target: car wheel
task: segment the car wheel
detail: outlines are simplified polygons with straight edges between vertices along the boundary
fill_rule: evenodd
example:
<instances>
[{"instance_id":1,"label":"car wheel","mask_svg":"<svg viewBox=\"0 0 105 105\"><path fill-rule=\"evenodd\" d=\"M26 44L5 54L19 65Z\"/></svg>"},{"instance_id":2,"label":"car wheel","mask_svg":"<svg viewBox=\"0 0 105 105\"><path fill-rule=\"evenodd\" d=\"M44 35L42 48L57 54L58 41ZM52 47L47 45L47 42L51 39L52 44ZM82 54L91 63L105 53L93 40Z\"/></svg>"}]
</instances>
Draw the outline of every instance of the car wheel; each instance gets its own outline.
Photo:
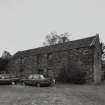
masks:
<instances>
[{"instance_id":1,"label":"car wheel","mask_svg":"<svg viewBox=\"0 0 105 105\"><path fill-rule=\"evenodd\" d=\"M37 83L37 87L40 87L40 83Z\"/></svg>"},{"instance_id":2,"label":"car wheel","mask_svg":"<svg viewBox=\"0 0 105 105\"><path fill-rule=\"evenodd\" d=\"M22 82L22 85L25 86L25 84L26 83Z\"/></svg>"}]
</instances>

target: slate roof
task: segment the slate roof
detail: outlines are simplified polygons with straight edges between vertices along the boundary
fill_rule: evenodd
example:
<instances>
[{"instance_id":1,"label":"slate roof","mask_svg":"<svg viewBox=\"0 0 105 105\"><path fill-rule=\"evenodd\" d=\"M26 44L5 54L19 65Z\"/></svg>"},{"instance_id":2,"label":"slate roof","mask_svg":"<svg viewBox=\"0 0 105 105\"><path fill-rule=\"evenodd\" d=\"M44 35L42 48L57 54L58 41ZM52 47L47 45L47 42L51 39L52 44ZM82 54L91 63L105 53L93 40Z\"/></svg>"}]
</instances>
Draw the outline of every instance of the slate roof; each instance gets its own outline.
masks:
<instances>
[{"instance_id":1,"label":"slate roof","mask_svg":"<svg viewBox=\"0 0 105 105\"><path fill-rule=\"evenodd\" d=\"M22 55L20 56L24 55L22 56L34 55L38 54L47 53L58 51L67 50L68 49L72 49L86 47L90 47L95 45L95 41L96 41L97 36L98 35L94 36L82 39L70 41L62 44L59 44L48 46L38 48L26 50L17 52L14 56L19 56Z\"/></svg>"}]
</instances>

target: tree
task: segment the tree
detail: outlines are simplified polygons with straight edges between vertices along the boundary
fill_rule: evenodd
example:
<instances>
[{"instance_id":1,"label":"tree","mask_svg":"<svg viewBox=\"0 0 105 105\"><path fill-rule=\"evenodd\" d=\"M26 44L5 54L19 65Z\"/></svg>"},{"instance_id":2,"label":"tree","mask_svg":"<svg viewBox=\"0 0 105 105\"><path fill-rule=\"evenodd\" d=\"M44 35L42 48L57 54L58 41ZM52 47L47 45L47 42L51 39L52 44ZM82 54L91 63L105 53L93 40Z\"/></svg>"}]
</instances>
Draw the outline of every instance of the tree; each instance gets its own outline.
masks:
<instances>
[{"instance_id":1,"label":"tree","mask_svg":"<svg viewBox=\"0 0 105 105\"><path fill-rule=\"evenodd\" d=\"M8 63L10 59L11 55L8 51L4 51L2 54L2 56L0 58L0 73L7 73L8 72L8 68L7 70L8 66Z\"/></svg>"},{"instance_id":2,"label":"tree","mask_svg":"<svg viewBox=\"0 0 105 105\"><path fill-rule=\"evenodd\" d=\"M54 45L60 43L64 43L70 41L69 39L69 35L70 36L68 32L62 33L64 34L59 34L57 32L53 32L49 33L47 36L46 34L45 40L46 41L42 44L46 46L47 45Z\"/></svg>"},{"instance_id":3,"label":"tree","mask_svg":"<svg viewBox=\"0 0 105 105\"><path fill-rule=\"evenodd\" d=\"M2 54L1 58L8 59L12 56L11 55L8 51L4 51Z\"/></svg>"},{"instance_id":4,"label":"tree","mask_svg":"<svg viewBox=\"0 0 105 105\"><path fill-rule=\"evenodd\" d=\"M102 61L105 61L105 44L103 43L101 43L101 49L102 57Z\"/></svg>"},{"instance_id":5,"label":"tree","mask_svg":"<svg viewBox=\"0 0 105 105\"><path fill-rule=\"evenodd\" d=\"M64 43L70 41L69 39L69 35L70 36L68 32L65 32L65 33L58 35L57 34L58 42L59 43Z\"/></svg>"}]
</instances>

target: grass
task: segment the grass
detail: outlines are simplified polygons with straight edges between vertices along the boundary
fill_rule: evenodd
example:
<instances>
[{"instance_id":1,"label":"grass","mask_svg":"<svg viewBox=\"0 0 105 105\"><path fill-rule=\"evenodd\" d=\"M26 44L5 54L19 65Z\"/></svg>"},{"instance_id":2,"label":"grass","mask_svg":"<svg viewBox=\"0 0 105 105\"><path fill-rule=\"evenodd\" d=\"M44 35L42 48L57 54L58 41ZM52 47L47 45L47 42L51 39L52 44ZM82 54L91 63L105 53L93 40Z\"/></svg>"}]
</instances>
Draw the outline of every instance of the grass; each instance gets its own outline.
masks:
<instances>
[{"instance_id":1,"label":"grass","mask_svg":"<svg viewBox=\"0 0 105 105\"><path fill-rule=\"evenodd\" d=\"M98 86L90 85L78 85L62 84L58 84L54 87L41 87L41 88L26 86L27 87L23 86L16 85L12 86L0 86L0 105L105 105L105 85L96 85Z\"/></svg>"}]
</instances>

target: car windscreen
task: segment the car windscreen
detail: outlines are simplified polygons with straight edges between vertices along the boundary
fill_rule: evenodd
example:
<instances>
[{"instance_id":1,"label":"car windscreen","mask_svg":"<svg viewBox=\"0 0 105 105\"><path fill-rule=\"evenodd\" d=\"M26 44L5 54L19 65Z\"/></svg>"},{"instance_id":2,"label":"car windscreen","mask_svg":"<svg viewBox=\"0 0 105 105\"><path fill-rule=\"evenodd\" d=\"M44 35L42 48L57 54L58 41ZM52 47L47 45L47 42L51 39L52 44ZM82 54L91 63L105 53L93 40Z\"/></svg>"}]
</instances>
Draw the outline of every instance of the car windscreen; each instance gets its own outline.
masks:
<instances>
[{"instance_id":1,"label":"car windscreen","mask_svg":"<svg viewBox=\"0 0 105 105\"><path fill-rule=\"evenodd\" d=\"M39 79L39 75L31 75L30 74L29 79Z\"/></svg>"},{"instance_id":2,"label":"car windscreen","mask_svg":"<svg viewBox=\"0 0 105 105\"><path fill-rule=\"evenodd\" d=\"M46 78L42 75L36 74L35 75L31 75L30 74L29 79L39 79L44 80Z\"/></svg>"},{"instance_id":3,"label":"car windscreen","mask_svg":"<svg viewBox=\"0 0 105 105\"><path fill-rule=\"evenodd\" d=\"M40 75L40 79L44 80L46 78L42 75Z\"/></svg>"}]
</instances>

